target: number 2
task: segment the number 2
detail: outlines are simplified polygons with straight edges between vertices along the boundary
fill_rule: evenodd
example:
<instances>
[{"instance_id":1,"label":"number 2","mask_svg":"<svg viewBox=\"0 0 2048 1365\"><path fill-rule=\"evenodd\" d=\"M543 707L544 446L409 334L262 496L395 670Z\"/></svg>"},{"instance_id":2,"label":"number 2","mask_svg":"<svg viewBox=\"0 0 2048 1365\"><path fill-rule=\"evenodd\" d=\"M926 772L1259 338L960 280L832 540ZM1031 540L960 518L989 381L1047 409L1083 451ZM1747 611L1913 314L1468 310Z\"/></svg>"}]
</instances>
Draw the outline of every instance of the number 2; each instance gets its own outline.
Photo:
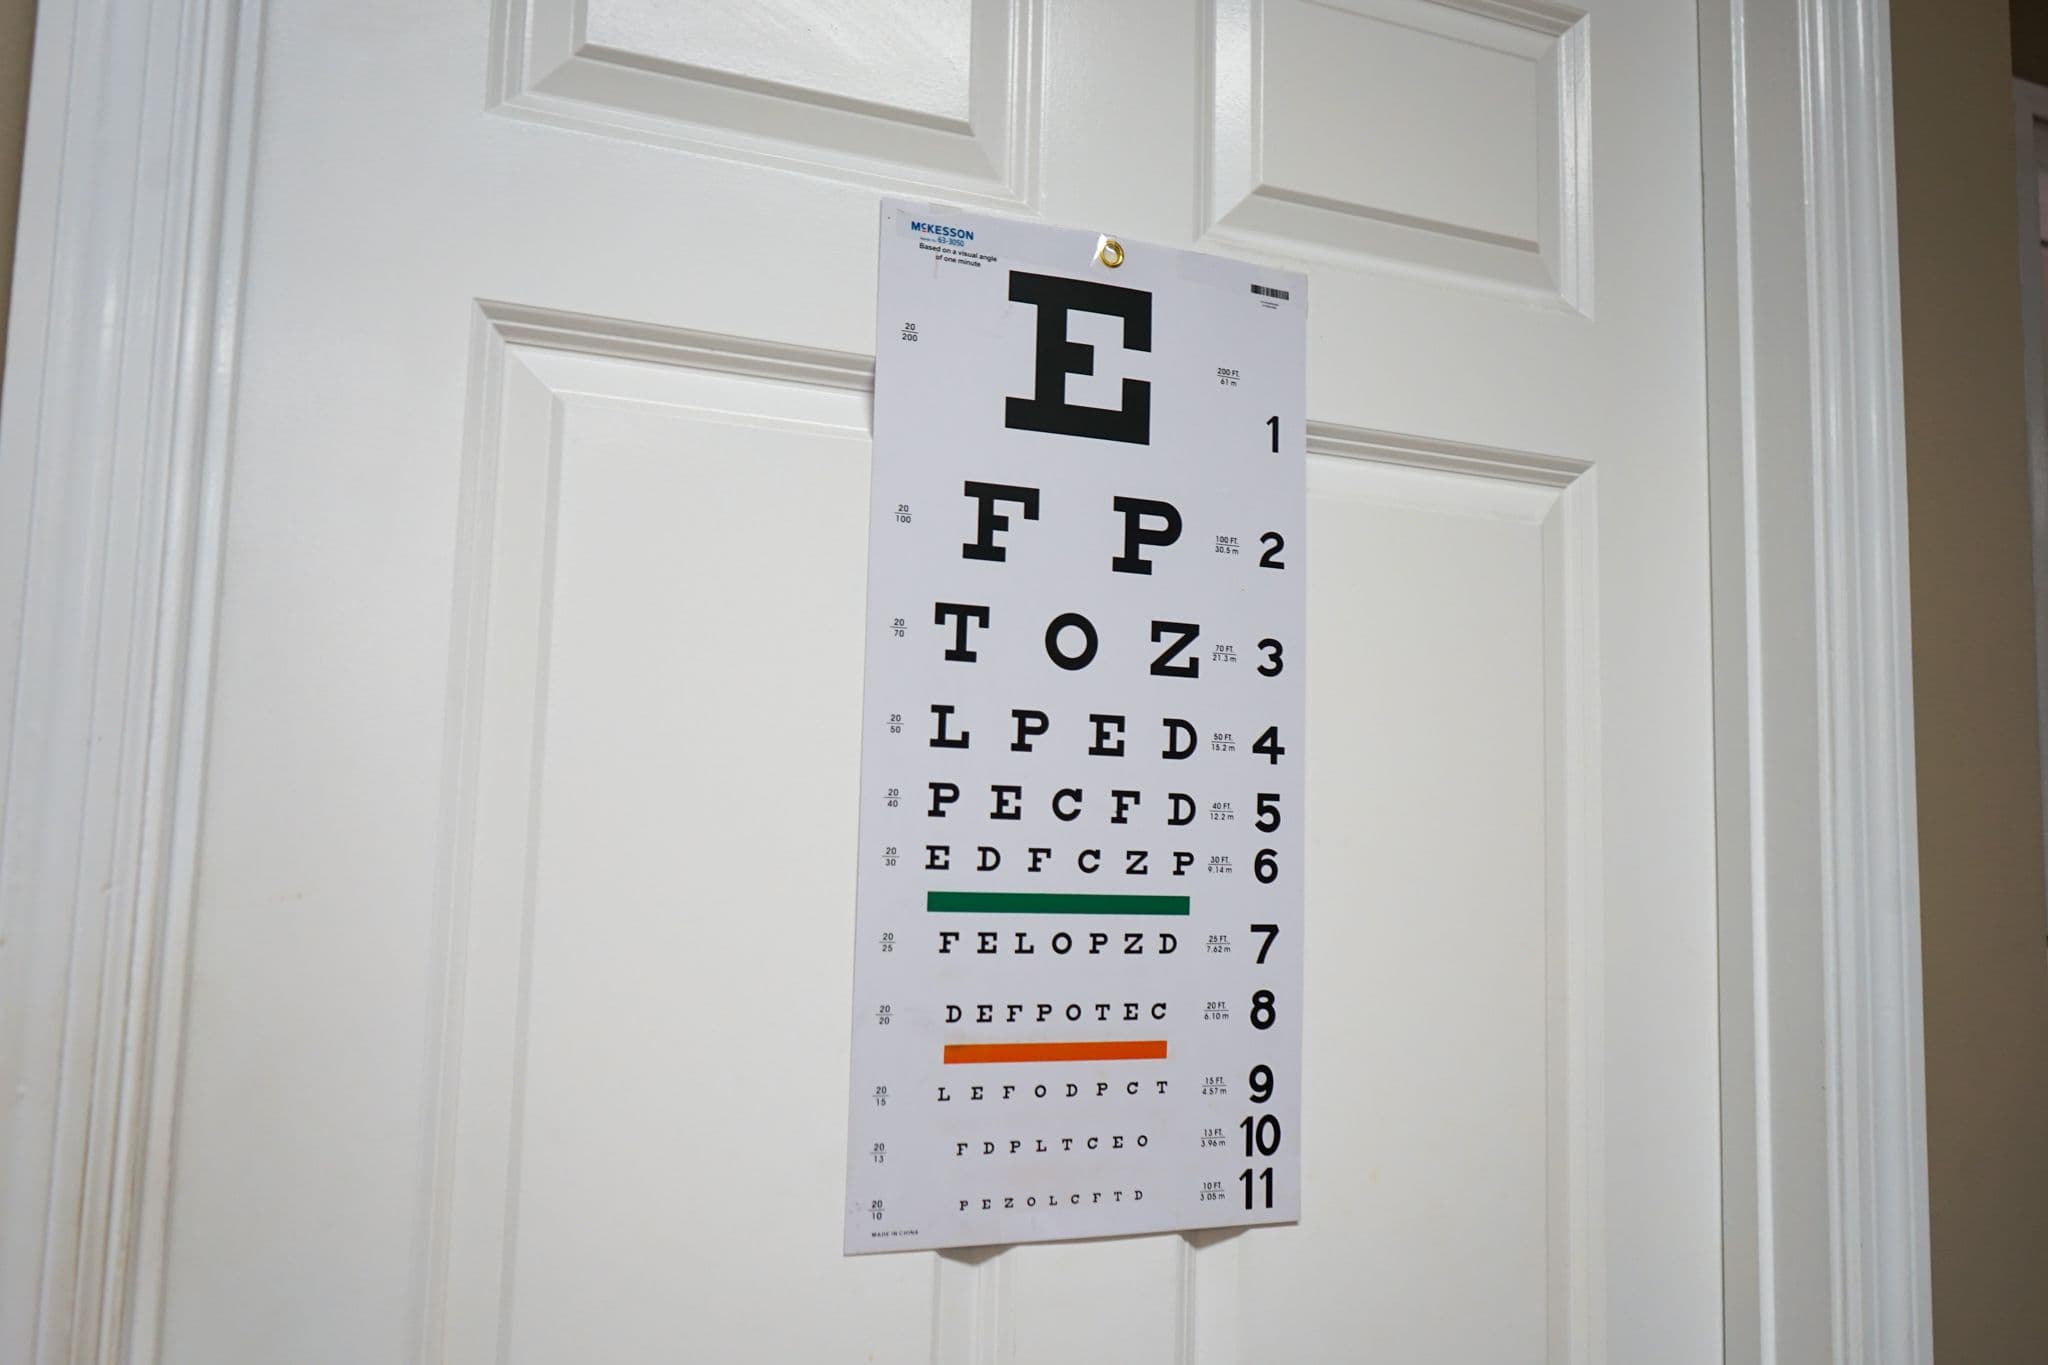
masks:
<instances>
[{"instance_id":1,"label":"number 2","mask_svg":"<svg viewBox=\"0 0 2048 1365\"><path fill-rule=\"evenodd\" d=\"M1285 546L1284 538L1277 532L1269 531L1260 535L1260 543L1268 546L1258 562L1259 567L1285 570L1286 565L1276 557Z\"/></svg>"}]
</instances>

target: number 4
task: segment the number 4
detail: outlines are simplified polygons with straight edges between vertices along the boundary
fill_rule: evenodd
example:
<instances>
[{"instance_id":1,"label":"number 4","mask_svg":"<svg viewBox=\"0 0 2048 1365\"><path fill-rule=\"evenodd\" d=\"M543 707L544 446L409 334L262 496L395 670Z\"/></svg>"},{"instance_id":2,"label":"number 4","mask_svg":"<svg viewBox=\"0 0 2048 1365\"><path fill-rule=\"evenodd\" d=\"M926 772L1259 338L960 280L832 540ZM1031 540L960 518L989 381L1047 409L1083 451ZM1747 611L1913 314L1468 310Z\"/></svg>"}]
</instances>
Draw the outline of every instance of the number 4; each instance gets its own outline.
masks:
<instances>
[{"instance_id":1,"label":"number 4","mask_svg":"<svg viewBox=\"0 0 2048 1365\"><path fill-rule=\"evenodd\" d=\"M1277 725L1268 727L1251 746L1253 752L1267 756L1270 764L1277 764L1281 755L1287 752L1279 743Z\"/></svg>"}]
</instances>

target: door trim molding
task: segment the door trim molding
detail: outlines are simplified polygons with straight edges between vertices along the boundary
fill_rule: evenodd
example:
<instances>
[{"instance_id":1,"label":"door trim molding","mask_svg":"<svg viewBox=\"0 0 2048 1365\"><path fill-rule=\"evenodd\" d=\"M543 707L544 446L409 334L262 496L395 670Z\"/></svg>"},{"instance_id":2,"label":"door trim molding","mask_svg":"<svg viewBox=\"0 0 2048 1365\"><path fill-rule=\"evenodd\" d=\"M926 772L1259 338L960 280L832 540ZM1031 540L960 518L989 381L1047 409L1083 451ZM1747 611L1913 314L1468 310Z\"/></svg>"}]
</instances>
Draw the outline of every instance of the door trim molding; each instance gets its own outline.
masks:
<instances>
[{"instance_id":1,"label":"door trim molding","mask_svg":"<svg viewBox=\"0 0 2048 1365\"><path fill-rule=\"evenodd\" d=\"M222 544L261 17L261 0L44 0L39 21L0 444L0 707L6 749L0 776L0 1093L20 1095L0 1120L0 1262L0 1356L42 1364L155 1357L217 581ZM1721 891L1727 1360L1923 1363L1931 1358L1903 464L1886 0L1702 0Z\"/></svg>"},{"instance_id":2,"label":"door trim molding","mask_svg":"<svg viewBox=\"0 0 2048 1365\"><path fill-rule=\"evenodd\" d=\"M1929 1362L1932 1357L1906 502L1887 0L1705 0L1701 21L1709 287L1709 375L1721 900L1726 1359L1731 1362Z\"/></svg>"},{"instance_id":3,"label":"door trim molding","mask_svg":"<svg viewBox=\"0 0 2048 1365\"><path fill-rule=\"evenodd\" d=\"M41 1364L154 1358L225 483L254 112L259 4L230 0L43 0L37 26L0 441L0 947L0 1152L0 1358Z\"/></svg>"}]
</instances>

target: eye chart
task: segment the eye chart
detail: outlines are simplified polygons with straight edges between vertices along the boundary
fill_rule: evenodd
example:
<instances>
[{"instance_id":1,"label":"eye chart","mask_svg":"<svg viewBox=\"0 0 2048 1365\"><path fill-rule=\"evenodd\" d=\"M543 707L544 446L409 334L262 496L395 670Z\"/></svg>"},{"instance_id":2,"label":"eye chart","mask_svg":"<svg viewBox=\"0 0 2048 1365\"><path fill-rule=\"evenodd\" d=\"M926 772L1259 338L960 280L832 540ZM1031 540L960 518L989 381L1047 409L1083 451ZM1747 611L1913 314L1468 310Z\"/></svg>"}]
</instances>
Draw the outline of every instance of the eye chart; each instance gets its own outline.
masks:
<instances>
[{"instance_id":1,"label":"eye chart","mask_svg":"<svg viewBox=\"0 0 2048 1365\"><path fill-rule=\"evenodd\" d=\"M899 200L882 207L845 1248L848 1254L1292 1221L1299 1211L1303 905L1305 591L1305 281L1300 274Z\"/></svg>"}]
</instances>

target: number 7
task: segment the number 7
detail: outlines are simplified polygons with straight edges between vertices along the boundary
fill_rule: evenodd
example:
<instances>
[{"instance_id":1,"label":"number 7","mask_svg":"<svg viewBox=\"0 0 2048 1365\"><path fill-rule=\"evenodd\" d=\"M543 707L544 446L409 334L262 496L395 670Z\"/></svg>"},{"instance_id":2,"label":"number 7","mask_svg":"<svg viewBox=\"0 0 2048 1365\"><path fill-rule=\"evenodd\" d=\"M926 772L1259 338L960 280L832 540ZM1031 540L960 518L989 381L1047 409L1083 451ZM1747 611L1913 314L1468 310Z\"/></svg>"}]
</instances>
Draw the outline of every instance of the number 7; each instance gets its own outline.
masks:
<instances>
[{"instance_id":1,"label":"number 7","mask_svg":"<svg viewBox=\"0 0 2048 1365\"><path fill-rule=\"evenodd\" d=\"M1274 924L1253 924L1249 926L1251 932L1264 935L1264 941L1260 946L1256 960L1256 965L1263 965L1266 960L1267 954L1278 934L1280 928Z\"/></svg>"}]
</instances>

